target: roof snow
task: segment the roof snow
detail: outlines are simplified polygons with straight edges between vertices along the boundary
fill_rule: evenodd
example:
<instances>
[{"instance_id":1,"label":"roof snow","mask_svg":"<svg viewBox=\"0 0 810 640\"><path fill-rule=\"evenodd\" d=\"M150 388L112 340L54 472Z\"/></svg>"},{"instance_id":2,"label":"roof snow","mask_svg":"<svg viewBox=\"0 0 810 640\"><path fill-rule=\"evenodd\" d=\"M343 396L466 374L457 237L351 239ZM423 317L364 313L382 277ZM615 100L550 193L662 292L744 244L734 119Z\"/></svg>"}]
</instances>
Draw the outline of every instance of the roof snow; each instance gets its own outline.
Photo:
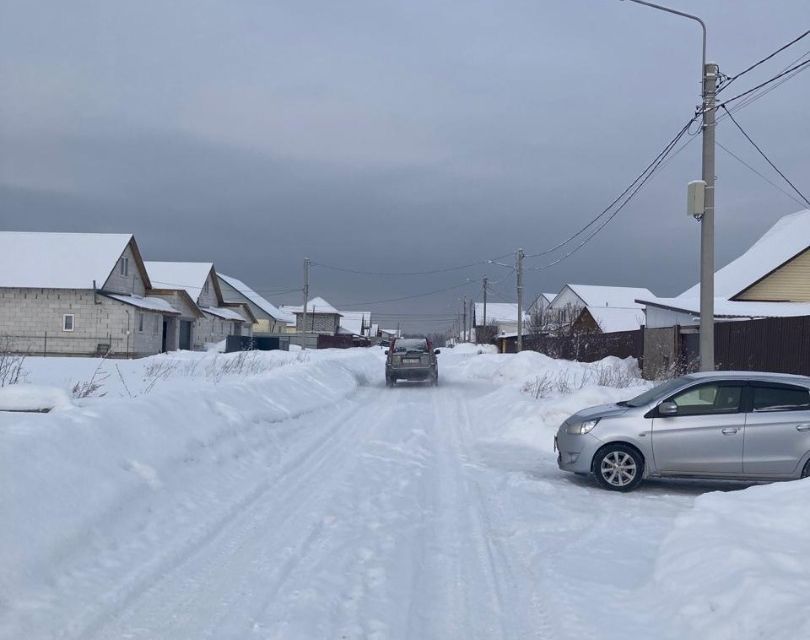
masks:
<instances>
[{"instance_id":1,"label":"roof snow","mask_svg":"<svg viewBox=\"0 0 810 640\"><path fill-rule=\"evenodd\" d=\"M589 312L603 333L612 333L616 332L638 330L645 323L645 317L642 309L632 309L612 307L586 307Z\"/></svg>"},{"instance_id":2,"label":"roof snow","mask_svg":"<svg viewBox=\"0 0 810 640\"><path fill-rule=\"evenodd\" d=\"M629 309L640 309L644 306L635 301L640 298L653 298L654 296L649 289L643 288L612 286L568 284L567 286L584 302L586 307L609 307Z\"/></svg>"},{"instance_id":3,"label":"roof snow","mask_svg":"<svg viewBox=\"0 0 810 640\"><path fill-rule=\"evenodd\" d=\"M105 296L135 307L146 310L175 315L180 315L180 312L175 309L169 302L162 298L150 296L145 297L134 295L115 294L111 293L104 293Z\"/></svg>"},{"instance_id":4,"label":"roof snow","mask_svg":"<svg viewBox=\"0 0 810 640\"><path fill-rule=\"evenodd\" d=\"M726 299L733 298L783 264L804 251L810 246L810 208L782 217L753 245L739 257L715 273L715 295ZM701 285L697 284L678 296L685 298L698 298Z\"/></svg>"},{"instance_id":5,"label":"roof snow","mask_svg":"<svg viewBox=\"0 0 810 640\"><path fill-rule=\"evenodd\" d=\"M213 267L211 262L165 262L147 261L145 265L154 289L182 289L186 291L194 302L198 301L204 285Z\"/></svg>"},{"instance_id":6,"label":"roof snow","mask_svg":"<svg viewBox=\"0 0 810 640\"><path fill-rule=\"evenodd\" d=\"M294 321L294 317L283 312L249 287L244 282L233 277L218 273L217 275L224 281L265 312L277 320L286 322L290 320Z\"/></svg>"},{"instance_id":7,"label":"roof snow","mask_svg":"<svg viewBox=\"0 0 810 640\"><path fill-rule=\"evenodd\" d=\"M129 242L133 239L132 234L22 232L21 232L0 232L0 287L75 289L90 289L103 287Z\"/></svg>"},{"instance_id":8,"label":"roof snow","mask_svg":"<svg viewBox=\"0 0 810 640\"><path fill-rule=\"evenodd\" d=\"M486 318L488 325L490 322L499 323L513 323L517 324L518 318L517 303L487 303L486 308ZM475 303L474 308L475 318L475 322L483 325L484 313L483 303ZM528 319L528 315L524 312L524 319Z\"/></svg>"},{"instance_id":9,"label":"roof snow","mask_svg":"<svg viewBox=\"0 0 810 640\"><path fill-rule=\"evenodd\" d=\"M250 322L247 319L235 310L230 308L216 307L201 307L201 310L205 313L227 320L234 320L244 322Z\"/></svg>"},{"instance_id":10,"label":"roof snow","mask_svg":"<svg viewBox=\"0 0 810 640\"><path fill-rule=\"evenodd\" d=\"M720 317L758 318L771 317L788 317L810 315L810 303L790 302L730 301L724 298L714 298L714 316ZM648 305L698 315L700 314L700 299L683 296L674 298L652 298L642 301Z\"/></svg>"},{"instance_id":11,"label":"roof snow","mask_svg":"<svg viewBox=\"0 0 810 640\"><path fill-rule=\"evenodd\" d=\"M316 297L309 300L307 304L307 314L330 314L341 315L339 311L324 299L320 297ZM303 314L303 305L297 306L287 306L285 309L295 314Z\"/></svg>"}]
</instances>

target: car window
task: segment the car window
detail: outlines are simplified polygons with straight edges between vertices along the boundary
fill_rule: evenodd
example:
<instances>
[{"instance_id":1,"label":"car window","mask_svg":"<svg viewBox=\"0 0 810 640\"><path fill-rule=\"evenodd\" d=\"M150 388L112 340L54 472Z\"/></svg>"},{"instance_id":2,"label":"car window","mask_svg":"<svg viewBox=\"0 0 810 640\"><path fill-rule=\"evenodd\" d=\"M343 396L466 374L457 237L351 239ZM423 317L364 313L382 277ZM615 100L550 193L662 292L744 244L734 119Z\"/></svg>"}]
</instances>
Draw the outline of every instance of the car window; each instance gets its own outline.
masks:
<instances>
[{"instance_id":1,"label":"car window","mask_svg":"<svg viewBox=\"0 0 810 640\"><path fill-rule=\"evenodd\" d=\"M394 349L396 353L417 352L424 353L428 351L426 339L402 339L396 341Z\"/></svg>"},{"instance_id":2,"label":"car window","mask_svg":"<svg viewBox=\"0 0 810 640\"><path fill-rule=\"evenodd\" d=\"M760 412L810 410L810 393L807 388L788 386L776 386L754 385L753 390L753 412Z\"/></svg>"},{"instance_id":3,"label":"car window","mask_svg":"<svg viewBox=\"0 0 810 640\"><path fill-rule=\"evenodd\" d=\"M740 401L742 394L742 386L730 385L722 385L715 383L708 383L690 388L672 397L670 401L675 403L678 407L678 415L695 415L708 414L735 413L740 410Z\"/></svg>"},{"instance_id":4,"label":"car window","mask_svg":"<svg viewBox=\"0 0 810 640\"><path fill-rule=\"evenodd\" d=\"M678 388L683 386L690 378L683 376L668 381L658 385L629 400L619 403L620 405L632 407L640 407L650 403L667 395Z\"/></svg>"}]
</instances>

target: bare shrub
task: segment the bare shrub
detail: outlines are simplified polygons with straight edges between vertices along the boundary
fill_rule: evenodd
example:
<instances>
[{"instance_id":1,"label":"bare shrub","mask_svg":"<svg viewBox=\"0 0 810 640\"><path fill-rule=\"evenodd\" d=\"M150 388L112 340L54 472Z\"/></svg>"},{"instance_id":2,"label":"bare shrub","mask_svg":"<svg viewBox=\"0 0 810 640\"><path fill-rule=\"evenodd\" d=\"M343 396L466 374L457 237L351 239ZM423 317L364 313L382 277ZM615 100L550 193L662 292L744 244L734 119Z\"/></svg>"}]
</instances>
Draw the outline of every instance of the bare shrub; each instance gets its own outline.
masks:
<instances>
[{"instance_id":1,"label":"bare shrub","mask_svg":"<svg viewBox=\"0 0 810 640\"><path fill-rule=\"evenodd\" d=\"M547 373L542 376L537 376L534 381L525 383L522 388L522 392L529 394L536 399L545 398L553 391L555 386L552 377Z\"/></svg>"},{"instance_id":2,"label":"bare shrub","mask_svg":"<svg viewBox=\"0 0 810 640\"><path fill-rule=\"evenodd\" d=\"M0 343L0 387L16 384L25 379L26 375L23 366L26 358L26 354L16 353L12 352L9 339L5 338Z\"/></svg>"},{"instance_id":3,"label":"bare shrub","mask_svg":"<svg viewBox=\"0 0 810 640\"><path fill-rule=\"evenodd\" d=\"M616 364L611 365L603 364L595 368L593 375L593 382L598 386L618 388L626 388L633 385L635 380L626 367Z\"/></svg>"},{"instance_id":4,"label":"bare shrub","mask_svg":"<svg viewBox=\"0 0 810 640\"><path fill-rule=\"evenodd\" d=\"M109 351L100 361L89 380L85 381L77 381L72 388L71 392L73 399L81 399L91 397L104 397L107 393L102 391L105 383L109 377L109 373L102 371L103 366L109 354Z\"/></svg>"}]
</instances>

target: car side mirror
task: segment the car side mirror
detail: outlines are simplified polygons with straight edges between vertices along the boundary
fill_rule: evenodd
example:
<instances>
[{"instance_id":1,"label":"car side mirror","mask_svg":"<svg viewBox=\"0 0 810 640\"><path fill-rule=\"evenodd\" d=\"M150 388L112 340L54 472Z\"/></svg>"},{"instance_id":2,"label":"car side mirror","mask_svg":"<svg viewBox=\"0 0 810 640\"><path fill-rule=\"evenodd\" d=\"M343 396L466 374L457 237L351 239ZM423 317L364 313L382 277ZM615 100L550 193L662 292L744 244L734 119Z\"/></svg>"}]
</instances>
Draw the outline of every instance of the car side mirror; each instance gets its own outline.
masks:
<instances>
[{"instance_id":1,"label":"car side mirror","mask_svg":"<svg viewBox=\"0 0 810 640\"><path fill-rule=\"evenodd\" d=\"M434 352L435 355L437 355L441 353L440 349L435 349Z\"/></svg>"},{"instance_id":2,"label":"car side mirror","mask_svg":"<svg viewBox=\"0 0 810 640\"><path fill-rule=\"evenodd\" d=\"M387 349L384 350L384 355L388 355L389 354L389 350Z\"/></svg>"},{"instance_id":3,"label":"car side mirror","mask_svg":"<svg viewBox=\"0 0 810 640\"><path fill-rule=\"evenodd\" d=\"M678 411L678 406L673 402L664 402L659 405L658 410L659 415L664 416L672 416L677 415Z\"/></svg>"}]
</instances>

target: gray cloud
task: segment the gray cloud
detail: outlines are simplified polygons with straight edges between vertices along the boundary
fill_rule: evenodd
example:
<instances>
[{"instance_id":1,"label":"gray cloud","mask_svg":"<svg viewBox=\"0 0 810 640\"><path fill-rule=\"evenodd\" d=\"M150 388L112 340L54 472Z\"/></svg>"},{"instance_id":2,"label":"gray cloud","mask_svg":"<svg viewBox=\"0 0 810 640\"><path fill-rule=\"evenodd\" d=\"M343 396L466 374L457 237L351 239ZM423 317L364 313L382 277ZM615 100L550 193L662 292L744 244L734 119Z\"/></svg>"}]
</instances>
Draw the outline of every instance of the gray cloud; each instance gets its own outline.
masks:
<instances>
[{"instance_id":1,"label":"gray cloud","mask_svg":"<svg viewBox=\"0 0 810 640\"><path fill-rule=\"evenodd\" d=\"M597 1L473 2L214 2L6 2L0 6L0 219L8 229L133 231L150 259L213 259L219 268L270 292L299 286L304 255L319 262L376 271L417 270L469 262L523 248L533 252L554 244L582 225L623 189L691 114L698 99L699 36L691 24L626 2ZM683 214L685 183L699 175L699 140L690 144L590 245L558 266L526 276L529 291L554 290L566 281L647 286L662 295L676 294L697 280L698 227ZM707 18L711 56L730 75L795 36L806 18L804 2L780 2L778 11L755 1L703 4L695 0L677 5ZM718 262L730 260L779 217L800 207L718 149ZM810 168L804 147L810 130L805 113L809 76L803 74L739 113L739 119L801 188ZM393 298L451 286L487 273L505 298L514 291L508 270L490 264L465 271L410 278L357 276L315 268L313 289L338 304ZM430 320L409 318L410 327L428 327L457 310L457 298L480 290L473 284L438 296L372 307L385 313L432 313ZM763 171L768 170L730 126L723 124L717 138ZM761 81L810 48L804 42L750 78Z\"/></svg>"}]
</instances>

